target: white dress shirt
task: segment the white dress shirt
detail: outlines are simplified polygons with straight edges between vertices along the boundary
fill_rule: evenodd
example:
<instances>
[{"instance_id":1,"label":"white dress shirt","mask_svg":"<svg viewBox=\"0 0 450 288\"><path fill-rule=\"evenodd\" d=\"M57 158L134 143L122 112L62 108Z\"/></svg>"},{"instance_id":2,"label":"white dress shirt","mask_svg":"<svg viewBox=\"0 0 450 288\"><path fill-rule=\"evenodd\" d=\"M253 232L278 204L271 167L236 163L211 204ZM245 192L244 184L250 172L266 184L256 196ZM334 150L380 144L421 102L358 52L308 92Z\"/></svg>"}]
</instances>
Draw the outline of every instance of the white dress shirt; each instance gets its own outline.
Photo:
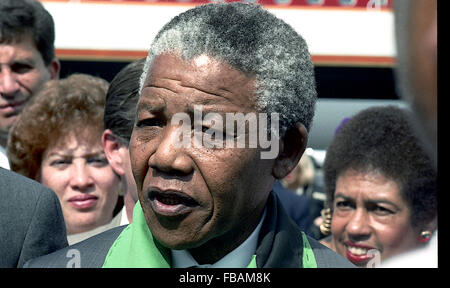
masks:
<instances>
[{"instance_id":1,"label":"white dress shirt","mask_svg":"<svg viewBox=\"0 0 450 288\"><path fill-rule=\"evenodd\" d=\"M195 266L199 268L246 268L249 264L251 262L252 258L256 251L258 240L259 233L266 214L266 208L263 214L259 223L255 229L252 233L242 244L226 255L214 264L207 264L199 265L197 261L191 255L188 250L172 250L171 256L172 260L172 268L185 268Z\"/></svg>"},{"instance_id":2,"label":"white dress shirt","mask_svg":"<svg viewBox=\"0 0 450 288\"><path fill-rule=\"evenodd\" d=\"M0 145L0 167L4 168L5 169L10 170L9 160L8 159L6 155L6 151L4 147Z\"/></svg>"}]
</instances>

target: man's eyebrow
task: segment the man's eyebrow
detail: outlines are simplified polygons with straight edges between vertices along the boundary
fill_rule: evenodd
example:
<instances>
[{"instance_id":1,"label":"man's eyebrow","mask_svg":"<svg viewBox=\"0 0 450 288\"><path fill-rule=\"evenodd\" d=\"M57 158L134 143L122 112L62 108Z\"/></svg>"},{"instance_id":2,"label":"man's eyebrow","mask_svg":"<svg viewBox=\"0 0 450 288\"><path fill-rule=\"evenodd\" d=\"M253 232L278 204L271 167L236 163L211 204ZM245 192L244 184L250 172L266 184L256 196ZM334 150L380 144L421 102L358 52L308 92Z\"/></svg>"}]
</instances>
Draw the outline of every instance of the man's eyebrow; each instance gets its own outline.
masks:
<instances>
[{"instance_id":1,"label":"man's eyebrow","mask_svg":"<svg viewBox=\"0 0 450 288\"><path fill-rule=\"evenodd\" d=\"M32 56L31 55L27 55L23 57L16 57L12 59L10 63L35 63L36 59Z\"/></svg>"},{"instance_id":2,"label":"man's eyebrow","mask_svg":"<svg viewBox=\"0 0 450 288\"><path fill-rule=\"evenodd\" d=\"M145 88L151 88L162 89L167 90L174 93L178 93L177 91L172 89L168 87L163 87L156 84L152 84L144 87ZM170 79L168 80L172 80L176 81L178 80Z\"/></svg>"},{"instance_id":3,"label":"man's eyebrow","mask_svg":"<svg viewBox=\"0 0 450 288\"><path fill-rule=\"evenodd\" d=\"M340 192L336 192L334 195L334 199L339 198L337 197L342 198L345 200L353 200L353 198L349 196L344 195Z\"/></svg>"},{"instance_id":4,"label":"man's eyebrow","mask_svg":"<svg viewBox=\"0 0 450 288\"><path fill-rule=\"evenodd\" d=\"M26 58L12 59L11 61L7 62L0 62L0 65L15 65L19 64L34 65L35 62L33 58L28 57Z\"/></svg>"},{"instance_id":5,"label":"man's eyebrow","mask_svg":"<svg viewBox=\"0 0 450 288\"><path fill-rule=\"evenodd\" d=\"M152 105L148 103L145 101L141 102L138 102L137 108L136 111L140 111L144 110L150 112L155 112L163 110L165 105Z\"/></svg>"}]
</instances>

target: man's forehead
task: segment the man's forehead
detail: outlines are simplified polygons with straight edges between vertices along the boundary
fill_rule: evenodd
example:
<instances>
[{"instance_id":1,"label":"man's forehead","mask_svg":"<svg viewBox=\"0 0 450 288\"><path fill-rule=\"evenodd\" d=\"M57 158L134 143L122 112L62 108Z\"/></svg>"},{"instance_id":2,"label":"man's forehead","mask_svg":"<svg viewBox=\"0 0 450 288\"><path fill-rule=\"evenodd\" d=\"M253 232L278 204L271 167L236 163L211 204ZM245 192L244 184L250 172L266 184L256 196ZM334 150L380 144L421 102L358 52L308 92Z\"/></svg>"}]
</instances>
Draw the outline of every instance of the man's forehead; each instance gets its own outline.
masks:
<instances>
[{"instance_id":1,"label":"man's forehead","mask_svg":"<svg viewBox=\"0 0 450 288\"><path fill-rule=\"evenodd\" d=\"M15 33L11 33L7 35L3 34L0 30L0 45L4 44L5 45L14 45L21 46L19 45L33 46L31 47L37 49L37 46L34 38L31 32L25 29L20 31L16 31Z\"/></svg>"},{"instance_id":2,"label":"man's forehead","mask_svg":"<svg viewBox=\"0 0 450 288\"><path fill-rule=\"evenodd\" d=\"M17 38L10 41L6 41L0 42L0 48L2 48L0 51L0 56L3 56L3 58L11 58L11 60L30 60L38 58L42 58L41 54L37 49L35 44L30 35L22 38ZM4 62L4 60L1 61Z\"/></svg>"},{"instance_id":3,"label":"man's forehead","mask_svg":"<svg viewBox=\"0 0 450 288\"><path fill-rule=\"evenodd\" d=\"M143 88L150 87L166 88L172 91L177 91L179 88L193 91L199 95L204 95L208 98L225 98L234 102L243 102L240 104L251 104L255 90L255 77L246 75L225 62L206 55L202 55L195 57L191 60L183 60L180 56L173 54L161 54L154 59L147 75ZM205 99L201 101L209 101ZM221 102L220 99L215 100Z\"/></svg>"}]
</instances>

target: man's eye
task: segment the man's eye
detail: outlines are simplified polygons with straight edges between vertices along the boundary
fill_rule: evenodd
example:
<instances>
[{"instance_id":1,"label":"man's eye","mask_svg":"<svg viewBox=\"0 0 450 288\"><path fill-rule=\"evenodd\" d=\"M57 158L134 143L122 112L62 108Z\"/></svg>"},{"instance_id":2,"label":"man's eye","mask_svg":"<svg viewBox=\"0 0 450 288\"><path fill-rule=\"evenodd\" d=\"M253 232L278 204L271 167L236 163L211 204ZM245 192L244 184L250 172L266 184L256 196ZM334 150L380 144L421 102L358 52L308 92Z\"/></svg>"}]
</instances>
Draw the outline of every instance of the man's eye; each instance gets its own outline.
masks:
<instances>
[{"instance_id":1,"label":"man's eye","mask_svg":"<svg viewBox=\"0 0 450 288\"><path fill-rule=\"evenodd\" d=\"M15 63L11 66L11 70L15 73L20 74L24 74L34 69L34 67L32 65L24 63Z\"/></svg>"},{"instance_id":2,"label":"man's eye","mask_svg":"<svg viewBox=\"0 0 450 288\"><path fill-rule=\"evenodd\" d=\"M204 126L202 126L202 132L209 135L210 138L215 140L220 139L224 141L229 138L232 139L237 138L237 136L233 133L227 134L227 133L226 129L216 129Z\"/></svg>"},{"instance_id":3,"label":"man's eye","mask_svg":"<svg viewBox=\"0 0 450 288\"><path fill-rule=\"evenodd\" d=\"M140 128L147 127L163 127L165 123L161 120L156 118L148 118L146 119L138 120L136 124L136 127Z\"/></svg>"},{"instance_id":4,"label":"man's eye","mask_svg":"<svg viewBox=\"0 0 450 288\"><path fill-rule=\"evenodd\" d=\"M209 127L203 126L202 127L202 132L208 134L212 135L213 134L222 133L222 131L219 131L215 129Z\"/></svg>"}]
</instances>

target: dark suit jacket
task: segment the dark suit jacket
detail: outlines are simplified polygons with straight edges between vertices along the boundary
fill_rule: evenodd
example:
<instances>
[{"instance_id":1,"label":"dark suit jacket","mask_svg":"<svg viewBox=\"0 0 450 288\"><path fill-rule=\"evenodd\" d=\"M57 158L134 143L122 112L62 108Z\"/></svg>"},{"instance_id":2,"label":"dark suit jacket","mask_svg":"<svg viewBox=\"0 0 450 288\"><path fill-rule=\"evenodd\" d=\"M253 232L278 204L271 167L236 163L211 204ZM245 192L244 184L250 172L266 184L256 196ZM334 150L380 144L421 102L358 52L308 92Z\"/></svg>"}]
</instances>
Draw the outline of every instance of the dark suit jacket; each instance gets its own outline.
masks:
<instances>
[{"instance_id":1,"label":"dark suit jacket","mask_svg":"<svg viewBox=\"0 0 450 288\"><path fill-rule=\"evenodd\" d=\"M22 267L27 260L47 254L67 246L67 241L66 230L63 216L59 201L56 195L53 191L38 183L30 179L10 171L0 168L0 267L7 268Z\"/></svg>"},{"instance_id":2,"label":"dark suit jacket","mask_svg":"<svg viewBox=\"0 0 450 288\"><path fill-rule=\"evenodd\" d=\"M312 220L310 216L310 201L306 195L299 195L294 192L283 187L279 181L275 181L273 186L273 190L277 195L290 218L299 226L299 228L309 236L312 236L311 226L312 224Z\"/></svg>"}]
</instances>

